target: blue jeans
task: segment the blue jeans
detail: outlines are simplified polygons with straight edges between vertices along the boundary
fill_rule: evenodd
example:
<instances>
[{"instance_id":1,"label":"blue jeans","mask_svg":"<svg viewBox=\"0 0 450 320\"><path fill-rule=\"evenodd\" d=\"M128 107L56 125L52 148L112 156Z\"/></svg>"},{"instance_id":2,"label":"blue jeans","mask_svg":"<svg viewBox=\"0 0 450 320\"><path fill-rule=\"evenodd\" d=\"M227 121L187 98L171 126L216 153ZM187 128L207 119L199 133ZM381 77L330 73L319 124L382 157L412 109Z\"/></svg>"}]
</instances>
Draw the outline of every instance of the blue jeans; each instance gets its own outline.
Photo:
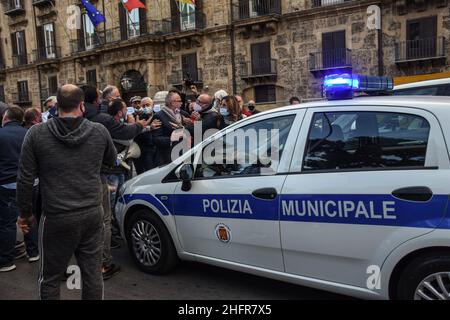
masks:
<instances>
[{"instance_id":1,"label":"blue jeans","mask_svg":"<svg viewBox=\"0 0 450 320\"><path fill-rule=\"evenodd\" d=\"M16 225L19 214L16 201L16 190L12 189L7 189L0 186L0 266L6 266L12 263L14 259L14 252L17 234L17 225ZM36 227L31 229L29 233L24 236L28 256L34 256L38 255L38 230Z\"/></svg>"}]
</instances>

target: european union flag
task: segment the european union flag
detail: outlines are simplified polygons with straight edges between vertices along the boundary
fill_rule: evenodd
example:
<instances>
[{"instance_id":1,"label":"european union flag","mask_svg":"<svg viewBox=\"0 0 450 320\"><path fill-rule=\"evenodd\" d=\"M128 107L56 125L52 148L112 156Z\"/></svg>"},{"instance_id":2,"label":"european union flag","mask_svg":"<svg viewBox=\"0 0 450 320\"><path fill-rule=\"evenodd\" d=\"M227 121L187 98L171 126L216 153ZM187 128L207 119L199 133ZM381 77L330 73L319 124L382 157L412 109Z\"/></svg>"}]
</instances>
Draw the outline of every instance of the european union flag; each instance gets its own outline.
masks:
<instances>
[{"instance_id":1,"label":"european union flag","mask_svg":"<svg viewBox=\"0 0 450 320\"><path fill-rule=\"evenodd\" d=\"M85 8L86 8L87 14L89 17L94 26L97 27L100 23L105 22L106 22L106 18L97 10L95 6L88 2L90 1L87 0L81 0L82 3Z\"/></svg>"}]
</instances>

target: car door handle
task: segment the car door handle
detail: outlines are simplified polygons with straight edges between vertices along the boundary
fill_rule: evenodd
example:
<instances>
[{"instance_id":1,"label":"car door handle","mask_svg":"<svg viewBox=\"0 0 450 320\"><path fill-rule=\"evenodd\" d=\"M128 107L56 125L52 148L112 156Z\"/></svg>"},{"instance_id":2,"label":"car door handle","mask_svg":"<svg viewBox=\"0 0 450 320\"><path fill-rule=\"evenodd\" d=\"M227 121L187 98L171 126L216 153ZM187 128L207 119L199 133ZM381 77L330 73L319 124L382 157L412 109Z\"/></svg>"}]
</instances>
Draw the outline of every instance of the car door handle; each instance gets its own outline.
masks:
<instances>
[{"instance_id":1,"label":"car door handle","mask_svg":"<svg viewBox=\"0 0 450 320\"><path fill-rule=\"evenodd\" d=\"M433 194L432 190L427 187L420 186L416 187L408 187L397 189L392 192L392 195L397 198L403 200L415 201L424 202L428 201L432 198Z\"/></svg>"},{"instance_id":2,"label":"car door handle","mask_svg":"<svg viewBox=\"0 0 450 320\"><path fill-rule=\"evenodd\" d=\"M262 189L258 189L252 192L252 195L257 198L265 200L272 200L276 198L277 196L277 190L274 188L260 188Z\"/></svg>"}]
</instances>

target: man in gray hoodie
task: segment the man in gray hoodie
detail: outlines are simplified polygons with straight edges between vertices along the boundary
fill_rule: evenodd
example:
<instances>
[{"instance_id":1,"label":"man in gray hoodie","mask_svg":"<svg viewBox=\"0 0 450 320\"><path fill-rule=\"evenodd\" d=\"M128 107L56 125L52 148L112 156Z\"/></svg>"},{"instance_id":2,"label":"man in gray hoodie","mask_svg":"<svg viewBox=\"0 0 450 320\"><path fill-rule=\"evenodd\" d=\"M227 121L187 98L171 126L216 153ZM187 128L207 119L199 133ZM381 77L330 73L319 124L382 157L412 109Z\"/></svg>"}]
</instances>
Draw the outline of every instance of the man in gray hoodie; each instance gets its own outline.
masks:
<instances>
[{"instance_id":1,"label":"man in gray hoodie","mask_svg":"<svg viewBox=\"0 0 450 320\"><path fill-rule=\"evenodd\" d=\"M26 135L22 150L17 181L17 201L20 212L19 225L26 234L30 226L36 223L31 213L33 180L38 176L42 194L43 212L40 223L39 242L41 255L38 285L40 299L60 299L60 278L65 271L73 254L76 258L82 274L82 299L103 299L103 281L101 271L102 264L103 232L102 188L100 174L102 164L110 166L115 164L116 152L111 138L105 127L84 119L85 110L83 91L74 85L65 85L58 90L58 109L59 117L50 119L47 123L32 127Z\"/></svg>"}]
</instances>

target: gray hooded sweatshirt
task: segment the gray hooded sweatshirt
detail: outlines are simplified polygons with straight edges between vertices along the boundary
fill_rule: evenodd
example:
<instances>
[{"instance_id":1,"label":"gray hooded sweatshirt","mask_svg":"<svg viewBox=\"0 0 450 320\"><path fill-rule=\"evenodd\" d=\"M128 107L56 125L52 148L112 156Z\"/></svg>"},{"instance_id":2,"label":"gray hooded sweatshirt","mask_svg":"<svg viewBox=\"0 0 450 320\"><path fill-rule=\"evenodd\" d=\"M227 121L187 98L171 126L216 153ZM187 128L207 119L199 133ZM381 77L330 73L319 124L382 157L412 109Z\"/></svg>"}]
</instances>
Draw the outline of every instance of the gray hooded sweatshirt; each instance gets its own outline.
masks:
<instances>
[{"instance_id":1,"label":"gray hooded sweatshirt","mask_svg":"<svg viewBox=\"0 0 450 320\"><path fill-rule=\"evenodd\" d=\"M44 215L84 212L97 209L102 203L102 190L100 176L100 171L102 163L108 166L115 165L116 151L108 131L103 125L91 122L82 118L52 118L47 122L31 127L27 133L22 148L17 181L17 202L22 218L31 215L32 209L32 189L35 178L39 178L40 189L42 194L43 209Z\"/></svg>"}]
</instances>

